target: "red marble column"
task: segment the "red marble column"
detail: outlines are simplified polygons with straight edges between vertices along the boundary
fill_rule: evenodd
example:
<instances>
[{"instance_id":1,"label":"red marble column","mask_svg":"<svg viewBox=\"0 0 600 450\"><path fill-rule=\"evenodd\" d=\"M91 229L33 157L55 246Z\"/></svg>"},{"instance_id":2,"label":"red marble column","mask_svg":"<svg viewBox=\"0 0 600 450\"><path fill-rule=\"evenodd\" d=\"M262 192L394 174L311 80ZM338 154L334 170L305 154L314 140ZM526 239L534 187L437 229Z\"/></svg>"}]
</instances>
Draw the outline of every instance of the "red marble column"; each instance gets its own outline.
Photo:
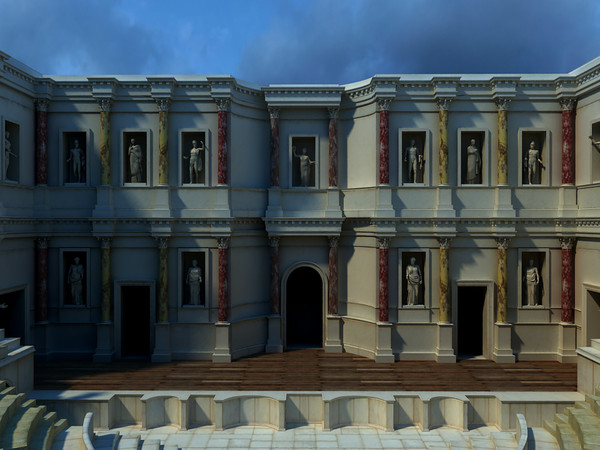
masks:
<instances>
[{"instance_id":1,"label":"red marble column","mask_svg":"<svg viewBox=\"0 0 600 450\"><path fill-rule=\"evenodd\" d=\"M338 137L337 126L338 108L329 108L328 110L330 119L329 122L329 187L338 187Z\"/></svg>"},{"instance_id":2,"label":"red marble column","mask_svg":"<svg viewBox=\"0 0 600 450\"><path fill-rule=\"evenodd\" d=\"M573 131L574 119L574 113L575 99L569 98L560 100L560 102L562 109L562 184L570 185L574 184L574 154L573 139L574 135Z\"/></svg>"},{"instance_id":3,"label":"red marble column","mask_svg":"<svg viewBox=\"0 0 600 450\"><path fill-rule=\"evenodd\" d=\"M218 322L228 322L229 291L228 289L229 267L228 261L229 243L229 238L218 238Z\"/></svg>"},{"instance_id":4,"label":"red marble column","mask_svg":"<svg viewBox=\"0 0 600 450\"><path fill-rule=\"evenodd\" d=\"M338 249L339 237L329 237L329 262L328 285L328 315L338 315Z\"/></svg>"},{"instance_id":5,"label":"red marble column","mask_svg":"<svg viewBox=\"0 0 600 450\"><path fill-rule=\"evenodd\" d=\"M379 112L379 184L385 185L389 185L389 110L391 103L391 99L387 98L377 99L377 108Z\"/></svg>"},{"instance_id":6,"label":"red marble column","mask_svg":"<svg viewBox=\"0 0 600 450\"><path fill-rule=\"evenodd\" d=\"M388 322L389 318L388 305L389 296L388 289L388 270L389 238L378 238L379 273L378 275L379 287L378 296L379 318L379 322Z\"/></svg>"},{"instance_id":7,"label":"red marble column","mask_svg":"<svg viewBox=\"0 0 600 450\"><path fill-rule=\"evenodd\" d=\"M103 237L101 240L101 322L108 323L111 321L111 238Z\"/></svg>"},{"instance_id":8,"label":"red marble column","mask_svg":"<svg viewBox=\"0 0 600 450\"><path fill-rule=\"evenodd\" d=\"M270 124L270 147L271 169L271 186L275 187L279 187L279 114L279 110L276 108L269 108Z\"/></svg>"},{"instance_id":9,"label":"red marble column","mask_svg":"<svg viewBox=\"0 0 600 450\"><path fill-rule=\"evenodd\" d=\"M158 238L159 248L159 272L158 276L159 292L159 307L158 322L168 322L168 238Z\"/></svg>"},{"instance_id":10,"label":"red marble column","mask_svg":"<svg viewBox=\"0 0 600 450\"><path fill-rule=\"evenodd\" d=\"M572 238L562 238L560 239L562 251L561 292L561 321L567 323L574 323L574 277L575 249L576 239Z\"/></svg>"},{"instance_id":11,"label":"red marble column","mask_svg":"<svg viewBox=\"0 0 600 450\"><path fill-rule=\"evenodd\" d=\"M36 322L48 322L48 238L38 238L36 241L36 288L35 311Z\"/></svg>"},{"instance_id":12,"label":"red marble column","mask_svg":"<svg viewBox=\"0 0 600 450\"><path fill-rule=\"evenodd\" d=\"M36 184L41 185L47 184L47 147L48 143L47 128L47 120L48 112L47 112L49 101L46 99L35 99L36 117L35 115L36 131L35 141L36 149L36 167L35 180Z\"/></svg>"},{"instance_id":13,"label":"red marble column","mask_svg":"<svg viewBox=\"0 0 600 450\"><path fill-rule=\"evenodd\" d=\"M271 264L270 290L271 310L271 315L280 315L280 290L279 286L280 282L279 277L279 237L269 237Z\"/></svg>"},{"instance_id":14,"label":"red marble column","mask_svg":"<svg viewBox=\"0 0 600 450\"><path fill-rule=\"evenodd\" d=\"M218 184L225 185L228 183L228 124L230 99L217 99L218 113Z\"/></svg>"}]
</instances>

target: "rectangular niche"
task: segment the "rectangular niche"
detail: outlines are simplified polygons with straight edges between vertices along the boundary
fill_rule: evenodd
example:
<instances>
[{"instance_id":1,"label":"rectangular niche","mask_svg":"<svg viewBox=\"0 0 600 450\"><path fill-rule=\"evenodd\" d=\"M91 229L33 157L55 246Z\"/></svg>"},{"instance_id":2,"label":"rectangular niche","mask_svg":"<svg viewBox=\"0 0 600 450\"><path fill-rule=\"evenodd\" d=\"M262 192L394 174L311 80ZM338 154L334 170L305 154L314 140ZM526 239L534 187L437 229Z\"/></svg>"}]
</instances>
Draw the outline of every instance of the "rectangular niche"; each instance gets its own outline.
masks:
<instances>
[{"instance_id":1,"label":"rectangular niche","mask_svg":"<svg viewBox=\"0 0 600 450\"><path fill-rule=\"evenodd\" d=\"M90 283L88 271L89 265L89 249L60 249L60 257L62 280L60 284L61 292L62 305L70 307L85 307L88 303L88 298L90 290Z\"/></svg>"},{"instance_id":2,"label":"rectangular niche","mask_svg":"<svg viewBox=\"0 0 600 450\"><path fill-rule=\"evenodd\" d=\"M592 123L591 140L591 158L592 180L593 183L597 183L600 182L600 121Z\"/></svg>"},{"instance_id":3,"label":"rectangular niche","mask_svg":"<svg viewBox=\"0 0 600 450\"><path fill-rule=\"evenodd\" d=\"M547 185L550 178L550 168L548 163L550 160L550 132L546 130L532 129L520 129L518 137L519 159L520 176L519 185L526 186ZM531 165L531 181L529 175Z\"/></svg>"},{"instance_id":4,"label":"rectangular niche","mask_svg":"<svg viewBox=\"0 0 600 450\"><path fill-rule=\"evenodd\" d=\"M209 155L208 144L208 131L202 130L187 130L180 133L180 179L182 185L199 186L204 186L209 184L208 179Z\"/></svg>"},{"instance_id":5,"label":"rectangular niche","mask_svg":"<svg viewBox=\"0 0 600 450\"><path fill-rule=\"evenodd\" d=\"M16 182L20 181L19 173L20 175L20 128L19 124L7 120L4 123L4 140L2 156L2 175L5 180Z\"/></svg>"},{"instance_id":6,"label":"rectangular niche","mask_svg":"<svg viewBox=\"0 0 600 450\"><path fill-rule=\"evenodd\" d=\"M318 188L319 179L318 175L319 167L318 163L319 153L317 136L290 136L290 178L292 187Z\"/></svg>"},{"instance_id":7,"label":"rectangular niche","mask_svg":"<svg viewBox=\"0 0 600 450\"><path fill-rule=\"evenodd\" d=\"M180 250L180 289L179 287L181 305L184 307L204 307L208 306L208 257L209 253L207 249L201 251L194 249Z\"/></svg>"},{"instance_id":8,"label":"rectangular niche","mask_svg":"<svg viewBox=\"0 0 600 450\"><path fill-rule=\"evenodd\" d=\"M134 130L127 130L122 132L122 159L123 169L122 173L124 185L148 185L150 165L149 157L150 153L149 150L150 144L149 137L150 133L148 131Z\"/></svg>"},{"instance_id":9,"label":"rectangular niche","mask_svg":"<svg viewBox=\"0 0 600 450\"><path fill-rule=\"evenodd\" d=\"M458 130L458 144L459 148L457 153L460 157L458 180L462 186L476 186L489 185L489 140L487 130L479 129L468 129L462 128Z\"/></svg>"},{"instance_id":10,"label":"rectangular niche","mask_svg":"<svg viewBox=\"0 0 600 450\"><path fill-rule=\"evenodd\" d=\"M87 131L64 131L60 133L60 139L59 146L62 150L62 154L61 177L64 185L85 185L87 182L88 156L87 152L89 135Z\"/></svg>"},{"instance_id":11,"label":"rectangular niche","mask_svg":"<svg viewBox=\"0 0 600 450\"><path fill-rule=\"evenodd\" d=\"M520 249L519 266L520 306L523 308L548 308L549 291L549 287L545 282L547 279L547 270L548 252L536 250Z\"/></svg>"},{"instance_id":12,"label":"rectangular niche","mask_svg":"<svg viewBox=\"0 0 600 450\"><path fill-rule=\"evenodd\" d=\"M399 132L400 153L399 158L400 164L400 168L399 172L402 185L420 184L422 185L428 183L428 177L427 175L430 162L429 141L429 130L421 129L400 129Z\"/></svg>"},{"instance_id":13,"label":"rectangular niche","mask_svg":"<svg viewBox=\"0 0 600 450\"><path fill-rule=\"evenodd\" d=\"M417 251L407 250L401 252L401 266L400 270L401 288L401 306L404 308L424 308L426 296L426 252L422 251ZM412 258L414 258L414 264L412 264Z\"/></svg>"}]
</instances>

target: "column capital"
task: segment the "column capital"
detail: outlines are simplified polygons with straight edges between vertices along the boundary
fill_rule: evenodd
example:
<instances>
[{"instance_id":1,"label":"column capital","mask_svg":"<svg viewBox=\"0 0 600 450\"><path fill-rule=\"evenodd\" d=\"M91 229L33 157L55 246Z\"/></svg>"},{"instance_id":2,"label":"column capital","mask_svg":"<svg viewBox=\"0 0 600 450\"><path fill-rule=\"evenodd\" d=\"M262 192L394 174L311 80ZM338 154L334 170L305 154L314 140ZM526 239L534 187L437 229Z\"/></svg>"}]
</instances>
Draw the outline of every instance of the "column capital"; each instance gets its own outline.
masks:
<instances>
[{"instance_id":1,"label":"column capital","mask_svg":"<svg viewBox=\"0 0 600 450\"><path fill-rule=\"evenodd\" d=\"M270 119L279 119L279 112L280 112L279 108L273 107L268 107L268 110Z\"/></svg>"},{"instance_id":2,"label":"column capital","mask_svg":"<svg viewBox=\"0 0 600 450\"><path fill-rule=\"evenodd\" d=\"M452 239L451 237L439 237L437 238L440 246L440 249L446 249L450 248L451 243Z\"/></svg>"},{"instance_id":3,"label":"column capital","mask_svg":"<svg viewBox=\"0 0 600 450\"><path fill-rule=\"evenodd\" d=\"M49 238L47 237L37 237L36 239L35 237L36 244L38 249L47 249L48 247Z\"/></svg>"},{"instance_id":4,"label":"column capital","mask_svg":"<svg viewBox=\"0 0 600 450\"><path fill-rule=\"evenodd\" d=\"M168 248L168 244L169 238L167 237L155 237L155 238L158 242L158 248L160 249L164 249Z\"/></svg>"},{"instance_id":5,"label":"column capital","mask_svg":"<svg viewBox=\"0 0 600 450\"><path fill-rule=\"evenodd\" d=\"M381 249L387 249L389 248L390 238L388 237L379 237L377 238L378 244L378 248Z\"/></svg>"},{"instance_id":6,"label":"column capital","mask_svg":"<svg viewBox=\"0 0 600 450\"><path fill-rule=\"evenodd\" d=\"M40 97L39 97L34 100L34 105L36 110L42 112L46 112L48 111L48 107L50 102L48 98Z\"/></svg>"},{"instance_id":7,"label":"column capital","mask_svg":"<svg viewBox=\"0 0 600 450\"><path fill-rule=\"evenodd\" d=\"M378 98L376 99L377 105L377 111L389 111L393 98Z\"/></svg>"},{"instance_id":8,"label":"column capital","mask_svg":"<svg viewBox=\"0 0 600 450\"><path fill-rule=\"evenodd\" d=\"M498 237L496 238L497 248L500 249L506 249L509 247L510 239L512 238L506 237Z\"/></svg>"},{"instance_id":9,"label":"column capital","mask_svg":"<svg viewBox=\"0 0 600 450\"><path fill-rule=\"evenodd\" d=\"M112 104L112 98L106 97L99 97L101 98L96 98L100 111L105 112L110 112Z\"/></svg>"},{"instance_id":10,"label":"column capital","mask_svg":"<svg viewBox=\"0 0 600 450\"><path fill-rule=\"evenodd\" d=\"M339 236L329 236L328 239L330 248L337 248L339 243Z\"/></svg>"},{"instance_id":11,"label":"column capital","mask_svg":"<svg viewBox=\"0 0 600 450\"><path fill-rule=\"evenodd\" d=\"M435 99L437 107L441 111L445 111L449 110L450 103L453 101L453 97L438 97Z\"/></svg>"},{"instance_id":12,"label":"column capital","mask_svg":"<svg viewBox=\"0 0 600 450\"><path fill-rule=\"evenodd\" d=\"M171 100L170 98L162 97L160 98L155 98L156 103L159 111L168 111L170 106Z\"/></svg>"},{"instance_id":13,"label":"column capital","mask_svg":"<svg viewBox=\"0 0 600 450\"><path fill-rule=\"evenodd\" d=\"M279 246L280 241L280 237L276 236L270 236L269 239L269 246L272 248L278 248Z\"/></svg>"},{"instance_id":14,"label":"column capital","mask_svg":"<svg viewBox=\"0 0 600 450\"><path fill-rule=\"evenodd\" d=\"M560 239L559 237L560 244L562 249L566 250L570 250L574 249L576 245L577 239L573 237L561 237Z\"/></svg>"},{"instance_id":15,"label":"column capital","mask_svg":"<svg viewBox=\"0 0 600 450\"><path fill-rule=\"evenodd\" d=\"M501 111L505 111L509 109L510 103L512 99L513 98L507 97L495 97L494 101L498 110Z\"/></svg>"},{"instance_id":16,"label":"column capital","mask_svg":"<svg viewBox=\"0 0 600 450\"><path fill-rule=\"evenodd\" d=\"M221 237L217 238L217 245L218 249L225 249L229 248L230 238L228 237Z\"/></svg>"},{"instance_id":17,"label":"column capital","mask_svg":"<svg viewBox=\"0 0 600 450\"><path fill-rule=\"evenodd\" d=\"M328 107L328 114L330 119L337 119L338 117L339 111L339 107Z\"/></svg>"},{"instance_id":18,"label":"column capital","mask_svg":"<svg viewBox=\"0 0 600 450\"><path fill-rule=\"evenodd\" d=\"M104 249L110 249L111 245L112 238L108 237L98 237L99 241L100 239L101 248Z\"/></svg>"},{"instance_id":19,"label":"column capital","mask_svg":"<svg viewBox=\"0 0 600 450\"><path fill-rule=\"evenodd\" d=\"M572 97L564 97L560 99L559 98L559 102L561 107L563 111L570 111L574 109L576 102L576 98Z\"/></svg>"},{"instance_id":20,"label":"column capital","mask_svg":"<svg viewBox=\"0 0 600 450\"><path fill-rule=\"evenodd\" d=\"M216 98L215 101L217 105L218 110L221 111L229 111L230 106L231 102L231 99L227 98Z\"/></svg>"}]
</instances>

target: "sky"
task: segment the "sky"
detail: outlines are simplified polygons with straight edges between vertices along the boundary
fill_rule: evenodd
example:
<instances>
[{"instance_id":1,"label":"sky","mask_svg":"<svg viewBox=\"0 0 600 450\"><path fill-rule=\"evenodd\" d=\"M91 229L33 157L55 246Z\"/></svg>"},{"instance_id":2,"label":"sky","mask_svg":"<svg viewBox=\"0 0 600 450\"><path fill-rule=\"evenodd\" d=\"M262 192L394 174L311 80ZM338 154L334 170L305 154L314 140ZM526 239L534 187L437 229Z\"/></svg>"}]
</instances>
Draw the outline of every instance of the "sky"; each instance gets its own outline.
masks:
<instances>
[{"instance_id":1,"label":"sky","mask_svg":"<svg viewBox=\"0 0 600 450\"><path fill-rule=\"evenodd\" d=\"M282 83L321 83L344 84L366 79L376 74L517 73L567 73L600 55L600 0L183 0L0 0L0 50L46 75L139 74L230 74L243 80L264 85Z\"/></svg>"}]
</instances>

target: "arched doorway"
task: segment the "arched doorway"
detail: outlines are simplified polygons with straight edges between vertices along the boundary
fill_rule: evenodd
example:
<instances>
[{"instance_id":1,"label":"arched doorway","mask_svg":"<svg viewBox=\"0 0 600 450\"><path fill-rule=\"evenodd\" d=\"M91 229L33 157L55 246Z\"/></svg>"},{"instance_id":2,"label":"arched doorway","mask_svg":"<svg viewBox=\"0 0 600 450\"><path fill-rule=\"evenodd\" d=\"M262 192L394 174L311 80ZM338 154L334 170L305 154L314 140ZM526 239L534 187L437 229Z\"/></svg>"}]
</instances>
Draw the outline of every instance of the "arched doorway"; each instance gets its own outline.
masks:
<instances>
[{"instance_id":1,"label":"arched doorway","mask_svg":"<svg viewBox=\"0 0 600 450\"><path fill-rule=\"evenodd\" d=\"M308 266L301 266L292 270L287 279L285 287L286 299L286 348L322 348L323 342L323 303L324 289L322 277L315 268Z\"/></svg>"}]
</instances>

